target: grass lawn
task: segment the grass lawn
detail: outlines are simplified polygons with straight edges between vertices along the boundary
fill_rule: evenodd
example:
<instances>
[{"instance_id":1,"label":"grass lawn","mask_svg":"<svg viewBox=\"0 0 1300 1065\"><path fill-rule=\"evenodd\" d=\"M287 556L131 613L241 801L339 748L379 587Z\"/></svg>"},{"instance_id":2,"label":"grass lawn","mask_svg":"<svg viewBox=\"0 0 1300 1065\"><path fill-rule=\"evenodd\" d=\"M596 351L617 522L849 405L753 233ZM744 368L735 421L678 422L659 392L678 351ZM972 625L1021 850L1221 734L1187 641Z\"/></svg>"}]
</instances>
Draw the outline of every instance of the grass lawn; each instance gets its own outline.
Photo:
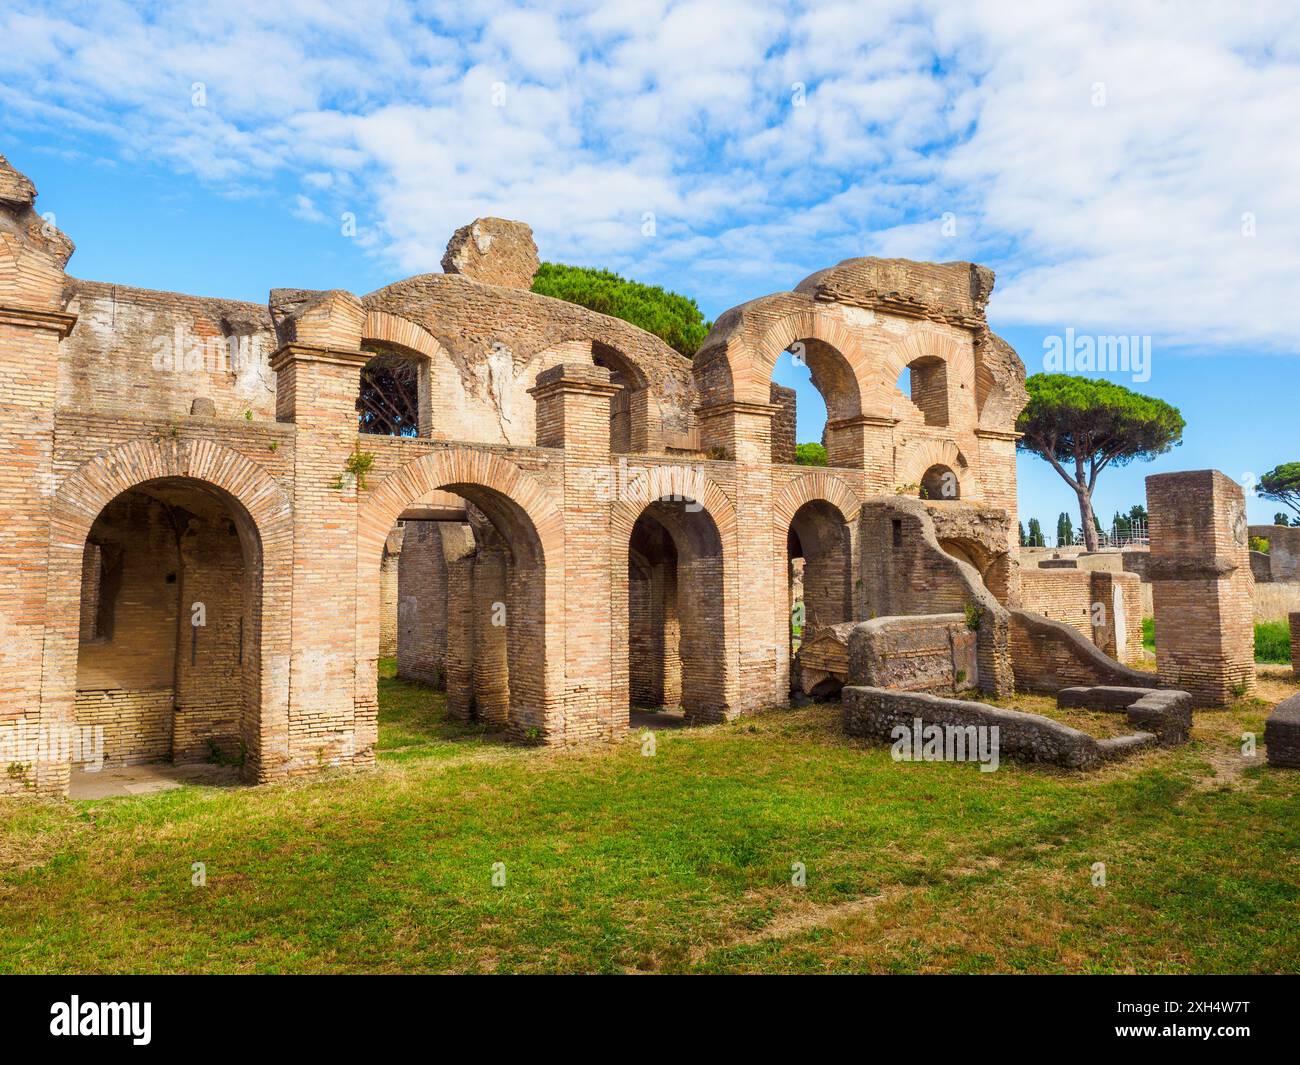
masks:
<instances>
[{"instance_id":1,"label":"grass lawn","mask_svg":"<svg viewBox=\"0 0 1300 1065\"><path fill-rule=\"evenodd\" d=\"M381 679L380 768L261 788L190 787L153 795L76 803L0 802L0 972L664 971L1081 972L1298 971L1300 963L1300 772L1271 770L1239 753L1242 732L1260 733L1268 707L1300 686L1281 669L1263 670L1262 700L1198 715L1191 746L1149 753L1091 775L1008 763L988 775L971 765L892 762L888 750L842 738L834 705L774 711L717 727L656 733L657 753L643 757L639 736L613 748L560 752L507 746L488 733L447 722L440 694L390 676ZM207 886L191 887L193 862L206 863ZM806 866L806 887L791 886L791 866ZM1090 882L1096 861L1106 865L1106 887ZM504 863L506 886L493 887L493 864Z\"/></svg>"}]
</instances>

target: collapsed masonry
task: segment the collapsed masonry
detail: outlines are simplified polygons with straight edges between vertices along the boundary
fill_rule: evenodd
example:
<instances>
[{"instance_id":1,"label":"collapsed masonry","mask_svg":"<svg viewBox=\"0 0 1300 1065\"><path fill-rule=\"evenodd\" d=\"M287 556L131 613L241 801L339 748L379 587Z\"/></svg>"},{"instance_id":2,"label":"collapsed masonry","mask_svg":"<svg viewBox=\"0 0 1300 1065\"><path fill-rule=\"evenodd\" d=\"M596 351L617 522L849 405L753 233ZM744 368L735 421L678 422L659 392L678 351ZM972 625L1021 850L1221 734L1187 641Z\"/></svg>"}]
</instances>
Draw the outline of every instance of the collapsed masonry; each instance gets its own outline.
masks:
<instances>
[{"instance_id":1,"label":"collapsed masonry","mask_svg":"<svg viewBox=\"0 0 1300 1065\"><path fill-rule=\"evenodd\" d=\"M528 291L537 251L524 224L483 218L453 237L443 273L408 278L369 294L274 289L266 306L82 281L64 272L73 244L35 211L33 185L0 159L0 489L6 501L0 548L0 790L64 794L84 731L102 729L106 761L236 759L252 781L375 763L378 657L395 653L400 674L446 687L451 713L497 725L522 741L562 745L624 736L631 706L681 706L691 721L716 721L787 700L794 663L796 591L806 638L872 617L942 613L977 620L963 646L979 690L1007 694L1018 684L1123 682L1124 669L1079 632L1025 613L1016 547L1015 418L1025 400L1023 365L984 320L994 275L977 265L854 258L722 315L693 361L633 325ZM793 396L771 385L782 352L798 353L827 402L829 468L793 463ZM412 380L411 436L358 432L362 378L377 367Z\"/></svg>"}]
</instances>

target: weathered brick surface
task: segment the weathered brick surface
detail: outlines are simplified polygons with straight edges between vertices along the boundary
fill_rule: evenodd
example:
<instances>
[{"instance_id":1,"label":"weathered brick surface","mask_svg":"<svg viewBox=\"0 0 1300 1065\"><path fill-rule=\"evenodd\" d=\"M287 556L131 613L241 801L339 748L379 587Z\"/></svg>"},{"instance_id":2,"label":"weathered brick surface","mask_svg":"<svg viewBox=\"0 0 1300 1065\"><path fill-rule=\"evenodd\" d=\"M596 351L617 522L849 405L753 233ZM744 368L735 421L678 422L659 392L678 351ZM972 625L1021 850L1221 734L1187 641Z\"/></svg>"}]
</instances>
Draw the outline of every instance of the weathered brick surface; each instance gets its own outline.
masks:
<instances>
[{"instance_id":1,"label":"weathered brick surface","mask_svg":"<svg viewBox=\"0 0 1300 1065\"><path fill-rule=\"evenodd\" d=\"M1020 574L1021 602L1024 609L1067 624L1095 643L1107 655L1123 663L1140 662L1143 656L1141 638L1141 583L1137 574L1065 567L1022 569Z\"/></svg>"},{"instance_id":2,"label":"weathered brick surface","mask_svg":"<svg viewBox=\"0 0 1300 1065\"><path fill-rule=\"evenodd\" d=\"M1156 659L1162 686L1187 690L1203 703L1218 706L1255 690L1253 607L1254 583L1249 564L1244 494L1239 484L1215 470L1152 475L1146 479L1151 547L1148 569L1151 580L1156 623Z\"/></svg>"},{"instance_id":3,"label":"weathered brick surface","mask_svg":"<svg viewBox=\"0 0 1300 1065\"><path fill-rule=\"evenodd\" d=\"M376 658L395 649L403 675L446 685L451 713L499 725L518 740L562 745L624 735L631 703L682 707L691 721L719 721L788 697L794 560L809 626L830 628L887 614L971 613L980 686L1011 691L1010 614L1020 595L1015 549L1014 417L1023 399L1023 367L983 320L992 275L972 265L853 260L723 315L693 364L632 325L526 291L527 257L505 256L510 240L462 242L451 258L469 273L411 277L369 295L275 289L264 307L69 279L62 270L72 245L37 226L26 184L0 164L0 245L0 484L7 507L0 529L0 723L104 724L116 759L244 754L248 779L266 780L373 762L377 730ZM377 350L416 361L419 384L419 437L358 436L355 408L361 369ZM792 397L770 383L776 357L797 344L827 402L830 469L795 466ZM70 767L58 758L0 779L3 788L63 792ZM131 551L115 588L86 542L108 548L120 517ZM124 628L103 646L89 621L114 595ZM921 484L951 484L957 498L916 499ZM206 628L186 628L194 601L208 607ZM464 510L428 505L438 492L461 498ZM407 511L401 551L389 537ZM904 368L912 371L910 395L895 387Z\"/></svg>"}]
</instances>

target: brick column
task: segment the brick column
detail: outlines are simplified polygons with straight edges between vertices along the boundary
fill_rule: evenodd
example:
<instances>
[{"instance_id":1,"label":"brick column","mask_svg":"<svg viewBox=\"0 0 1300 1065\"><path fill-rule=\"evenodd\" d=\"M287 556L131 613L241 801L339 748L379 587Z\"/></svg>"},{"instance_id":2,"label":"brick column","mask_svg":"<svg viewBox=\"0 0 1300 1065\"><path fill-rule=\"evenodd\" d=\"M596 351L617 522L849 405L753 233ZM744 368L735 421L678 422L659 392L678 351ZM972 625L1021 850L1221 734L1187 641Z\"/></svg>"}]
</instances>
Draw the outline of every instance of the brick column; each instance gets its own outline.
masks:
<instances>
[{"instance_id":1,"label":"brick column","mask_svg":"<svg viewBox=\"0 0 1300 1065\"><path fill-rule=\"evenodd\" d=\"M771 462L772 421L781 408L772 403L729 402L696 408L700 434L700 447L712 458L767 465Z\"/></svg>"},{"instance_id":2,"label":"brick column","mask_svg":"<svg viewBox=\"0 0 1300 1065\"><path fill-rule=\"evenodd\" d=\"M1204 470L1148 476L1146 482L1151 541L1149 567L1156 624L1157 663L1161 685L1191 691L1201 704L1220 705L1254 691L1256 678L1253 647L1253 578L1250 570L1244 493L1238 484L1216 470Z\"/></svg>"},{"instance_id":3,"label":"brick column","mask_svg":"<svg viewBox=\"0 0 1300 1065\"><path fill-rule=\"evenodd\" d=\"M898 418L866 415L861 415L827 423L827 435L828 464L832 467L859 469L866 471L866 488L869 493L892 493L894 489L893 444L894 427L898 422Z\"/></svg>"},{"instance_id":4,"label":"brick column","mask_svg":"<svg viewBox=\"0 0 1300 1065\"><path fill-rule=\"evenodd\" d=\"M359 442L355 404L359 390L361 369L371 356L361 351L337 350L289 342L272 354L271 367L277 374L277 419L296 425L292 644L289 704L289 772L306 772L336 759L361 765L373 763L378 706L358 705L356 677L356 544L358 483L345 467Z\"/></svg>"},{"instance_id":5,"label":"brick column","mask_svg":"<svg viewBox=\"0 0 1300 1065\"><path fill-rule=\"evenodd\" d=\"M613 648L611 593L613 580L627 580L626 560L618 571L611 565L610 487L614 482L609 446L609 400L619 389L610 383L608 368L591 365L564 363L542 372L530 392L537 401L536 421L539 447L564 448L565 571L564 580L565 683L563 736L566 742L615 737L626 732L626 707L614 707L612 674L615 654L627 656L626 646Z\"/></svg>"},{"instance_id":6,"label":"brick column","mask_svg":"<svg viewBox=\"0 0 1300 1065\"><path fill-rule=\"evenodd\" d=\"M506 612L508 593L508 550L498 535L491 538L495 542L481 546L475 555L473 573L473 683L474 703L478 720L495 727L504 727L508 721L510 704Z\"/></svg>"},{"instance_id":7,"label":"brick column","mask_svg":"<svg viewBox=\"0 0 1300 1065\"><path fill-rule=\"evenodd\" d=\"M445 660L445 682L449 715L461 721L470 720L474 710L473 676L474 672L473 578L474 566L473 553L447 561L447 646Z\"/></svg>"},{"instance_id":8,"label":"brick column","mask_svg":"<svg viewBox=\"0 0 1300 1065\"><path fill-rule=\"evenodd\" d=\"M0 495L3 518L0 522L0 729L24 731L34 740L38 727L72 726L78 632L47 628L47 565L53 480L53 451L59 341L69 333L76 318L57 311L0 305ZM59 796L66 793L69 770L67 762L40 762L24 757L12 771L8 762L0 764L0 793L23 791ZM43 689L43 667L50 681Z\"/></svg>"}]
</instances>

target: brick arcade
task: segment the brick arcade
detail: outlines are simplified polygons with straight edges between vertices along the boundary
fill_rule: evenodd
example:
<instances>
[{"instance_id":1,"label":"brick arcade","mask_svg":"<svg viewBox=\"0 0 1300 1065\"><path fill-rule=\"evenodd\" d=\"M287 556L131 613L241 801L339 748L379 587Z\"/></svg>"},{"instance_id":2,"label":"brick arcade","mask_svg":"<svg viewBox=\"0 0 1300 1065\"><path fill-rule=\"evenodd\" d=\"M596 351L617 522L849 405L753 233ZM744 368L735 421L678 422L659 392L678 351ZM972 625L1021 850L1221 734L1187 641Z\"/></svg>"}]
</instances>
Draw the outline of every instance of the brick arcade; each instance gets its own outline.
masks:
<instances>
[{"instance_id":1,"label":"brick arcade","mask_svg":"<svg viewBox=\"0 0 1300 1065\"><path fill-rule=\"evenodd\" d=\"M1138 632L1132 620L1092 639L1025 607L1016 540L1015 419L1025 400L1023 364L984 320L994 275L975 264L853 258L723 314L692 361L632 325L528 290L539 260L524 224L484 218L454 234L441 273L408 278L369 294L273 289L265 305L136 289L67 275L72 243L35 212L33 184L0 158L0 475L6 507L0 527L0 728L103 727L107 765L229 758L254 782L375 763L378 657L395 653L400 674L446 688L451 713L492 724L521 741L557 745L620 739L633 706L681 706L688 721L711 722L787 701L794 673L791 610L796 597L811 632L885 616L962 614L981 617L971 681L984 691L1113 681ZM412 365L418 384L418 435L359 433L357 403L363 370L376 359ZM827 405L827 468L795 464L793 394L771 383L777 357L789 350L805 361ZM66 794L73 759L59 754L9 763L0 790ZM1230 606L1244 595L1250 567L1230 577L1208 562L1197 581L1222 584ZM1131 591L1103 580L1107 602L1122 604ZM1178 676L1202 675L1190 660Z\"/></svg>"}]
</instances>

